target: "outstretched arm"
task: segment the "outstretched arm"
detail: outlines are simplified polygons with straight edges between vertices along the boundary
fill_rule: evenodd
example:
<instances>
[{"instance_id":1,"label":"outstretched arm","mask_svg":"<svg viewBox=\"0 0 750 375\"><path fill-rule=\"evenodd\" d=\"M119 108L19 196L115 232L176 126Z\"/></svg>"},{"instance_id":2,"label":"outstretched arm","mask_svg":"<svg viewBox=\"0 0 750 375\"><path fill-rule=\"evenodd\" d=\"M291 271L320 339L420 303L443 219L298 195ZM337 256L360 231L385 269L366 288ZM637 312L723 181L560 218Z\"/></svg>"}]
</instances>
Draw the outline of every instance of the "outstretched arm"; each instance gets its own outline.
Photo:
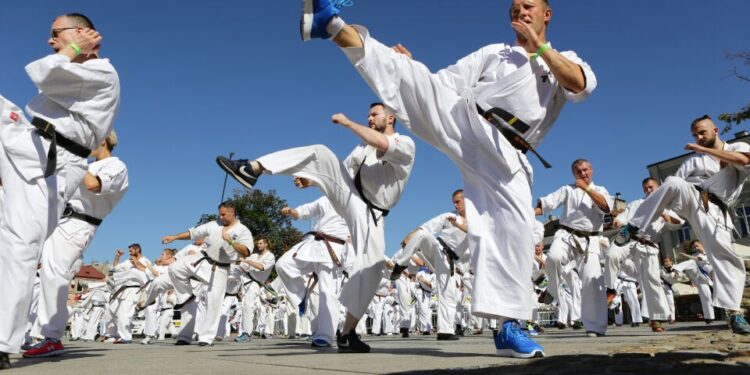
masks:
<instances>
[{"instance_id":1,"label":"outstretched arm","mask_svg":"<svg viewBox=\"0 0 750 375\"><path fill-rule=\"evenodd\" d=\"M388 150L389 143L387 137L383 134L367 126L356 123L347 118L344 114L339 113L332 116L332 123L339 124L349 129L365 143L373 147L379 152L384 153Z\"/></svg>"}]
</instances>

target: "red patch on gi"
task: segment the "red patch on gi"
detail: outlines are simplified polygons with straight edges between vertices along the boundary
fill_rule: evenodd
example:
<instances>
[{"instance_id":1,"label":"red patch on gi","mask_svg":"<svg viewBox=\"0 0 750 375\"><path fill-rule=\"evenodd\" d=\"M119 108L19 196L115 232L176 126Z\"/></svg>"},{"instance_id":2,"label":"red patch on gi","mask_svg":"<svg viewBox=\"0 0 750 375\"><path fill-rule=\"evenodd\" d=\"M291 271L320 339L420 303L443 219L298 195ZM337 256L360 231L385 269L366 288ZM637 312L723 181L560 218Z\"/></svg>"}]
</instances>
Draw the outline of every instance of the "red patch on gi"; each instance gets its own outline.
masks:
<instances>
[{"instance_id":1,"label":"red patch on gi","mask_svg":"<svg viewBox=\"0 0 750 375\"><path fill-rule=\"evenodd\" d=\"M12 112L9 115L10 119L15 122L18 121L20 117L19 117L18 113Z\"/></svg>"}]
</instances>

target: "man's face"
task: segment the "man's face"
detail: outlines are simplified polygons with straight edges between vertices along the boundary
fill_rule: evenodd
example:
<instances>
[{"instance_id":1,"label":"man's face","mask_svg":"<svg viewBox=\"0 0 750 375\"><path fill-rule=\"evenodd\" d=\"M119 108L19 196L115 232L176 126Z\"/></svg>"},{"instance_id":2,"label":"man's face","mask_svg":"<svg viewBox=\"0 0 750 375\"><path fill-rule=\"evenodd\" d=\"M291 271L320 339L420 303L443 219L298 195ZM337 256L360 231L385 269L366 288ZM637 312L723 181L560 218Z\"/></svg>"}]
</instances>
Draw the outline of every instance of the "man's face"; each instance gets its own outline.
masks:
<instances>
[{"instance_id":1,"label":"man's face","mask_svg":"<svg viewBox=\"0 0 750 375\"><path fill-rule=\"evenodd\" d=\"M462 193L457 193L457 194L453 196L452 201L455 209L459 214L460 215L465 215L465 211L464 194Z\"/></svg>"},{"instance_id":2,"label":"man's face","mask_svg":"<svg viewBox=\"0 0 750 375\"><path fill-rule=\"evenodd\" d=\"M167 264L164 262L168 262L172 257L172 256L169 252L165 251L163 251L160 256L159 260L161 261L161 264Z\"/></svg>"},{"instance_id":3,"label":"man's face","mask_svg":"<svg viewBox=\"0 0 750 375\"><path fill-rule=\"evenodd\" d=\"M545 4L543 0L513 0L510 10L510 15L511 21L516 21L529 24L534 31L539 34L545 29L547 24L551 18L551 9Z\"/></svg>"},{"instance_id":4,"label":"man's face","mask_svg":"<svg viewBox=\"0 0 750 375\"><path fill-rule=\"evenodd\" d=\"M56 54L58 52L63 48L67 46L73 40L72 36L82 28L75 26L71 20L64 16L56 19L52 24L50 32L50 38L48 39L48 43Z\"/></svg>"},{"instance_id":5,"label":"man's face","mask_svg":"<svg viewBox=\"0 0 750 375\"><path fill-rule=\"evenodd\" d=\"M260 240L256 241L256 248L257 248L259 252L265 251L267 248L267 243L265 239L258 239Z\"/></svg>"},{"instance_id":6,"label":"man's face","mask_svg":"<svg viewBox=\"0 0 750 375\"><path fill-rule=\"evenodd\" d=\"M136 248L134 247L130 247L128 248L130 257L137 257L139 254L140 256L140 251Z\"/></svg>"},{"instance_id":7,"label":"man's face","mask_svg":"<svg viewBox=\"0 0 750 375\"><path fill-rule=\"evenodd\" d=\"M233 208L225 207L221 207L219 210L219 218L221 222L222 222L224 226L228 226L232 225L235 221L236 220L235 211Z\"/></svg>"},{"instance_id":8,"label":"man's face","mask_svg":"<svg viewBox=\"0 0 750 375\"><path fill-rule=\"evenodd\" d=\"M664 267L669 268L671 268L673 266L673 262L671 258L665 258L663 262Z\"/></svg>"},{"instance_id":9,"label":"man's face","mask_svg":"<svg viewBox=\"0 0 750 375\"><path fill-rule=\"evenodd\" d=\"M699 253L704 253L704 248L701 242L695 242L693 245L693 250Z\"/></svg>"},{"instance_id":10,"label":"man's face","mask_svg":"<svg viewBox=\"0 0 750 375\"><path fill-rule=\"evenodd\" d=\"M383 106L379 105L370 108L368 114L368 125L370 128L382 133L385 132L390 117Z\"/></svg>"},{"instance_id":11,"label":"man's face","mask_svg":"<svg viewBox=\"0 0 750 375\"><path fill-rule=\"evenodd\" d=\"M541 255L543 252L544 246L543 242L536 245L534 251L535 249L535 255Z\"/></svg>"},{"instance_id":12,"label":"man's face","mask_svg":"<svg viewBox=\"0 0 750 375\"><path fill-rule=\"evenodd\" d=\"M718 133L718 129L715 125L710 119L706 119L699 122L694 126L692 127L691 132L697 144L701 146L709 148L713 148L715 145Z\"/></svg>"},{"instance_id":13,"label":"man's face","mask_svg":"<svg viewBox=\"0 0 750 375\"><path fill-rule=\"evenodd\" d=\"M646 197L647 196L648 196L659 187L659 185L656 181L652 180L648 180L647 182L643 184L643 191Z\"/></svg>"},{"instance_id":14,"label":"man's face","mask_svg":"<svg viewBox=\"0 0 750 375\"><path fill-rule=\"evenodd\" d=\"M590 184L592 180L593 172L591 165L587 162L582 162L573 168L573 174L576 179L580 179L589 184Z\"/></svg>"}]
</instances>

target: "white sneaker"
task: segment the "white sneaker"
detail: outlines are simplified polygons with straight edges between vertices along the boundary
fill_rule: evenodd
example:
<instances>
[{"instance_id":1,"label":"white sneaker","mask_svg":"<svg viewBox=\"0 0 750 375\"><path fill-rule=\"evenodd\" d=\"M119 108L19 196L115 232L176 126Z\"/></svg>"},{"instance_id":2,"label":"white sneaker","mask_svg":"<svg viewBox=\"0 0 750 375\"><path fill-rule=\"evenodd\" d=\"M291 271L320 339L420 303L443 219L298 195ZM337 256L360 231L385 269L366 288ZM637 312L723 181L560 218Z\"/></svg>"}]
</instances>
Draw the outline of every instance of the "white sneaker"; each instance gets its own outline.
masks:
<instances>
[{"instance_id":1,"label":"white sneaker","mask_svg":"<svg viewBox=\"0 0 750 375\"><path fill-rule=\"evenodd\" d=\"M102 342L107 343L113 343L118 339L111 337L109 338Z\"/></svg>"},{"instance_id":2,"label":"white sneaker","mask_svg":"<svg viewBox=\"0 0 750 375\"><path fill-rule=\"evenodd\" d=\"M148 345L153 343L155 340L154 338L150 336L146 336L140 343L144 345Z\"/></svg>"}]
</instances>

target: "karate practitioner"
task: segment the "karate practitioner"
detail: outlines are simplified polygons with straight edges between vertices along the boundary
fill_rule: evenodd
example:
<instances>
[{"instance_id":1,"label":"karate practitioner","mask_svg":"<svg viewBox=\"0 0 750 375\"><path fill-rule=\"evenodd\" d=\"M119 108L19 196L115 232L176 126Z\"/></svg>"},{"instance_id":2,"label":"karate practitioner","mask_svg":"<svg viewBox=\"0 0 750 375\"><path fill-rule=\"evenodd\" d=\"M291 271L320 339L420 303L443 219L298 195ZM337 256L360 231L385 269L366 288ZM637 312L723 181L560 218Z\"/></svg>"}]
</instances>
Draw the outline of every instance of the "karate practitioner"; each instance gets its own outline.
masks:
<instances>
[{"instance_id":1,"label":"karate practitioner","mask_svg":"<svg viewBox=\"0 0 750 375\"><path fill-rule=\"evenodd\" d=\"M543 356L543 349L521 332L516 320L531 318L530 279L532 255L528 249L533 247L531 229L534 218L531 199L532 169L524 153L537 147L551 127L567 100L581 101L596 88L596 79L590 68L572 52L557 53L546 40L546 29L553 13L546 0L514 0L509 11L511 26L517 34L516 44L495 44L484 47L433 75L425 65L411 59L411 53L401 45L391 48L376 41L364 27L347 25L338 15L341 1L321 0L305 0L302 15L302 36L304 40L312 38L332 39L344 52L375 93L409 130L450 157L460 169L464 185L471 254L476 278L472 303L475 315L500 320L504 332L495 339L497 355L524 357Z\"/></svg>"},{"instance_id":2,"label":"karate practitioner","mask_svg":"<svg viewBox=\"0 0 750 375\"><path fill-rule=\"evenodd\" d=\"M674 266L674 270L682 273L696 286L701 304L704 321L708 324L715 320L715 313L712 304L712 289L713 285L712 278L713 269L707 260L700 240L693 240L688 243L686 248L695 255L689 256L688 260L681 262Z\"/></svg>"},{"instance_id":3,"label":"karate practitioner","mask_svg":"<svg viewBox=\"0 0 750 375\"><path fill-rule=\"evenodd\" d=\"M337 214L327 197L324 196L314 201L294 208L284 207L280 212L297 220L311 220L311 231L304 236L301 242L295 245L280 258L276 266L277 272L282 284L287 292L287 302L294 308L305 302L305 295L312 292L304 282L303 275L314 273L317 278L316 286L319 296L319 310L311 312L315 317L311 321L313 335L311 345L315 347L330 347L335 339L336 326L339 319L339 304L336 294L336 287L342 270L340 269L346 261L349 230L343 218ZM300 179L295 179L295 185L302 187Z\"/></svg>"},{"instance_id":4,"label":"karate practitioner","mask_svg":"<svg viewBox=\"0 0 750 375\"><path fill-rule=\"evenodd\" d=\"M145 319L143 333L145 337L140 343L144 345L148 345L154 342L157 338L160 325L159 316L161 315L163 306L162 303L155 303L147 306L144 311ZM168 274L168 267L176 261L174 249L166 249L161 252L160 258L156 260L156 265L147 269L147 274L149 277L151 283L157 278L164 274ZM163 298L162 298L157 302L162 302Z\"/></svg>"},{"instance_id":5,"label":"karate practitioner","mask_svg":"<svg viewBox=\"0 0 750 375\"><path fill-rule=\"evenodd\" d=\"M677 214L669 210L665 210L660 217L648 226L646 232L651 240L633 241L623 248L613 243L605 253L605 282L608 287L607 293L608 301L615 297L613 287L622 263L628 259L632 260L635 269L633 273L638 275L638 279L643 295L644 303L648 308L650 324L653 332L664 332L662 322L668 321L668 302L661 286L658 244L663 233L668 230L675 230L680 228L684 222ZM622 227L629 222L637 209L644 202L645 197L629 203L624 211L617 216L612 224L614 228ZM647 178L642 181L642 188L646 198L659 187L659 182L652 178ZM630 301L626 300L630 306Z\"/></svg>"},{"instance_id":6,"label":"karate practitioner","mask_svg":"<svg viewBox=\"0 0 750 375\"><path fill-rule=\"evenodd\" d=\"M375 103L370 106L367 126L357 124L340 113L332 116L332 121L350 130L365 143L357 146L342 164L326 146L317 145L285 150L270 154L253 161L228 159L218 156L217 161L222 168L246 187L251 188L262 173L292 175L299 178L305 186L312 185L319 187L328 198L336 211L346 222L352 237L352 245L354 249L354 267L342 291L341 302L347 309L346 323L336 342L340 352L369 352L370 347L361 341L354 330L375 293L381 278L385 260L384 217L395 206L404 190L414 162L415 146L412 139L395 131L395 116L381 103Z\"/></svg>"},{"instance_id":7,"label":"karate practitioner","mask_svg":"<svg viewBox=\"0 0 750 375\"><path fill-rule=\"evenodd\" d=\"M441 214L433 218L408 234L404 241L406 245L401 253L393 259L397 265L391 275L391 280L396 280L416 252L433 269L436 282L434 290L438 297L438 319L437 323L438 333L437 340L459 340L455 332L455 318L459 297L459 292L453 277L455 273L454 263L468 251L466 214L463 189L458 189L452 195L452 201L455 211Z\"/></svg>"},{"instance_id":8,"label":"karate practitioner","mask_svg":"<svg viewBox=\"0 0 750 375\"><path fill-rule=\"evenodd\" d=\"M593 183L593 168L586 159L577 159L571 167L576 183L563 186L554 192L539 199L534 212L538 215L546 214L562 206L563 211L559 222L560 226L550 247L546 264L546 270L549 280L548 291L557 300L561 294L560 285L563 278L562 273L566 272L565 283L572 288L575 282L571 276L570 268L579 275L582 283L581 298L581 318L588 335L592 337L603 336L607 325L607 310L603 276L599 258L601 252L599 239L603 226L605 214L609 213L614 201L606 189Z\"/></svg>"},{"instance_id":9,"label":"karate practitioner","mask_svg":"<svg viewBox=\"0 0 750 375\"><path fill-rule=\"evenodd\" d=\"M666 297L669 309L669 315L668 319L670 324L675 323L676 319L674 296L674 291L671 286L678 282L681 282L682 274L673 268L674 264L672 257L665 257L662 262L662 266L660 270L660 276L662 283L662 287Z\"/></svg>"},{"instance_id":10,"label":"karate practitioner","mask_svg":"<svg viewBox=\"0 0 750 375\"><path fill-rule=\"evenodd\" d=\"M114 208L125 194L129 185L126 165L118 158L112 155L113 148L118 145L118 139L114 129L90 155L96 159L89 166L81 185L71 199L57 227L52 234L45 242L42 252L41 267L39 271L41 286L39 304L37 308L37 317L33 330L37 336L44 338L43 342L23 354L28 358L54 356L62 354L65 350L60 340L64 334L68 317L67 310L68 286L77 271L76 264L82 257L102 221Z\"/></svg>"},{"instance_id":11,"label":"karate practitioner","mask_svg":"<svg viewBox=\"0 0 750 375\"><path fill-rule=\"evenodd\" d=\"M135 311L138 290L149 281L144 269L150 267L152 262L142 255L142 250L139 244L135 243L128 246L129 259L119 263L120 257L125 253L117 248L113 263L114 267L110 278L113 286L109 304L109 308L111 319L107 335L107 342L118 344L128 344L132 342L131 319Z\"/></svg>"},{"instance_id":12,"label":"karate practitioner","mask_svg":"<svg viewBox=\"0 0 750 375\"><path fill-rule=\"evenodd\" d=\"M256 251L249 256L242 259L235 272L235 277L240 278L242 294L242 316L241 333L236 339L237 342L249 341L254 329L254 321L256 316L256 312L262 307L258 301L265 284L273 270L276 259L274 255L270 250L267 238L261 237L256 242ZM258 317L259 325L262 320L261 315Z\"/></svg>"},{"instance_id":13,"label":"karate practitioner","mask_svg":"<svg viewBox=\"0 0 750 375\"><path fill-rule=\"evenodd\" d=\"M37 264L44 241L54 229L67 201L78 187L86 172L86 158L110 132L119 109L120 95L119 79L115 70L108 60L99 58L99 49L102 38L86 16L76 13L58 16L53 22L48 43L55 53L28 64L25 70L40 92L25 108L32 120L28 120L17 106L0 95L0 178L5 196L0 224L0 239L5 245L6 250L0 258L0 295L4 296L0 310L0 369L11 368L7 353L17 353L24 339L25 323L29 315L31 290Z\"/></svg>"},{"instance_id":14,"label":"karate practitioner","mask_svg":"<svg viewBox=\"0 0 750 375\"><path fill-rule=\"evenodd\" d=\"M164 245L176 240L184 240L205 237L205 250L200 253L180 258L167 270L179 296L178 305L184 305L191 300L200 297L193 295L193 287L190 282L191 278L197 278L206 288L206 312L202 319L197 321L195 330L198 334L199 347L212 345L217 331L220 318L219 314L227 285L227 280L230 264L235 261L241 256L249 256L253 245L253 237L249 229L238 220L233 202L225 201L218 206L218 219L192 228L179 234L166 236L161 240Z\"/></svg>"},{"instance_id":15,"label":"karate practitioner","mask_svg":"<svg viewBox=\"0 0 750 375\"><path fill-rule=\"evenodd\" d=\"M720 139L718 129L709 116L705 115L694 120L689 128L696 142L687 144L685 149L696 153L684 161L673 177L668 177L662 186L650 195L635 212L628 225L618 235L615 241L621 245L638 238L649 240L648 233L641 230L660 218L665 209L671 209L687 221L705 247L708 260L714 268L713 279L714 290L713 306L729 310L729 328L736 334L750 334L750 326L743 316L740 307L746 276L743 259L736 254L732 246L734 226L730 211L737 201L750 171L750 145L743 142L728 144Z\"/></svg>"}]
</instances>

